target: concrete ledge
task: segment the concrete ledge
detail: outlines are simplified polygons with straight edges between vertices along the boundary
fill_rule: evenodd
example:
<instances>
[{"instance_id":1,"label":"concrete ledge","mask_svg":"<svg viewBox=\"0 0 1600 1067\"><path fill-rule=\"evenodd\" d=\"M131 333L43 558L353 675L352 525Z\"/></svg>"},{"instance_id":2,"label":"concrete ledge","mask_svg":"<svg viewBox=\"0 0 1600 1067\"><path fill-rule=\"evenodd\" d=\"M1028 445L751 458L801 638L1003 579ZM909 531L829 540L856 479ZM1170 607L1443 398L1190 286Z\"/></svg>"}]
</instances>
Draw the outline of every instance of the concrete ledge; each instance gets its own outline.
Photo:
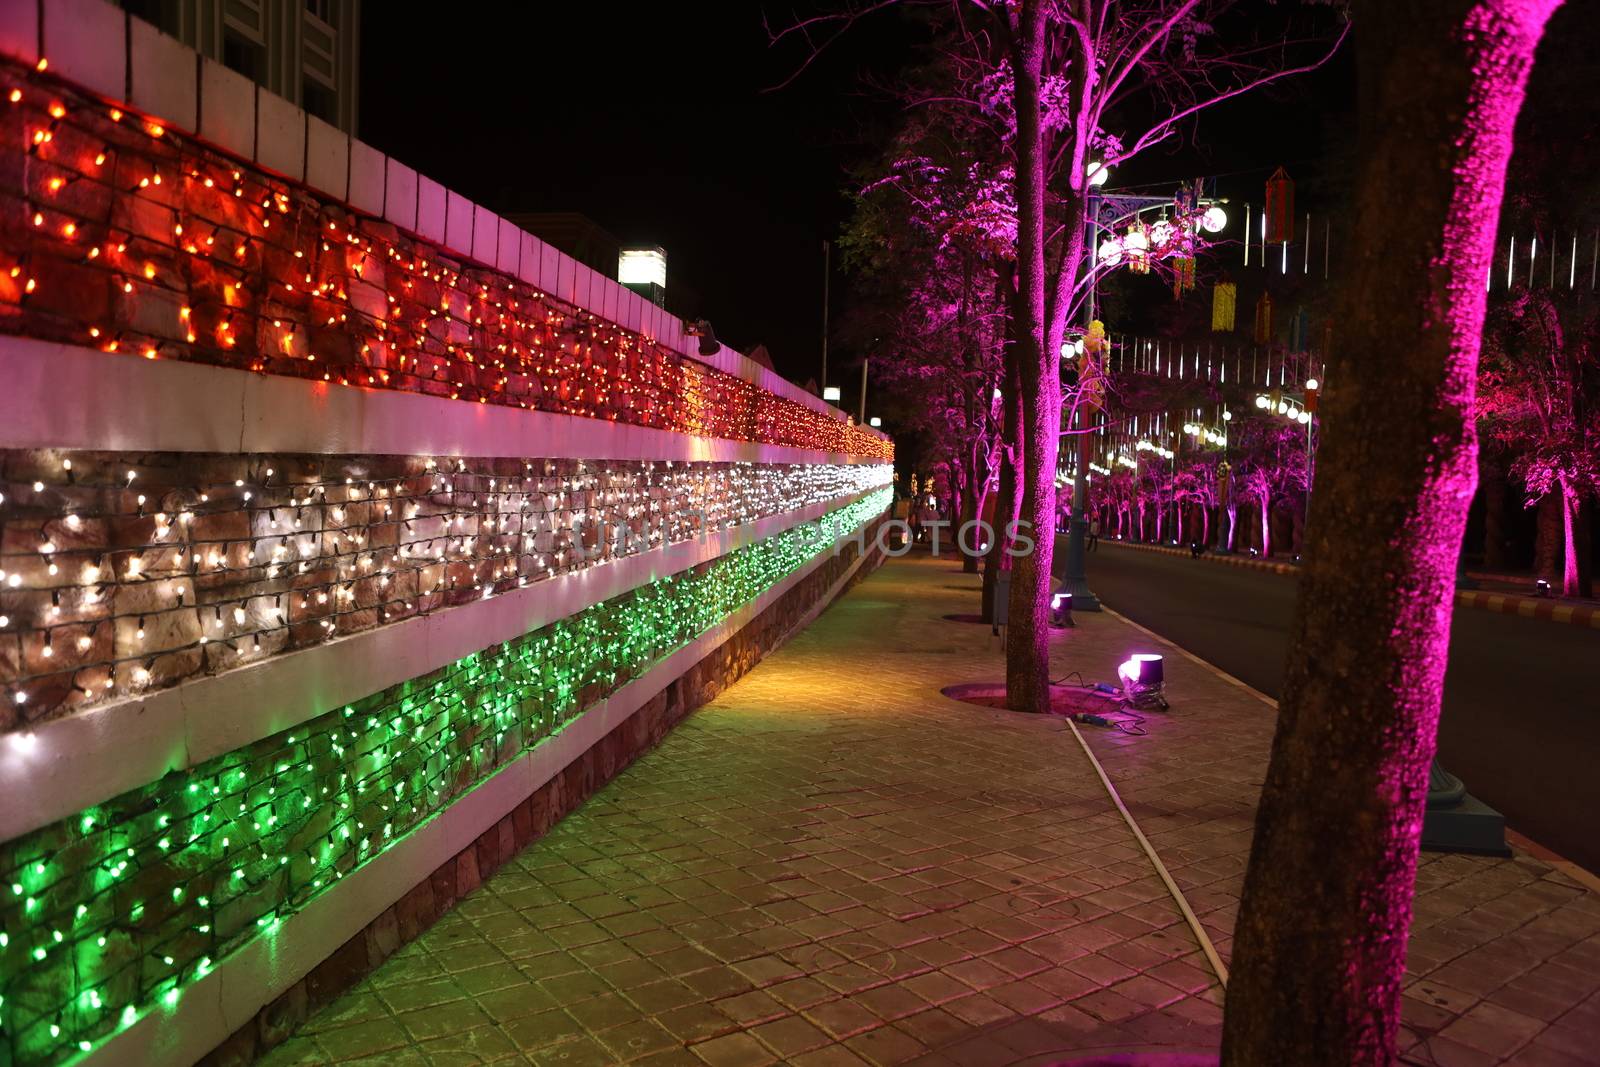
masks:
<instances>
[{"instance_id":1,"label":"concrete ledge","mask_svg":"<svg viewBox=\"0 0 1600 1067\"><path fill-rule=\"evenodd\" d=\"M615 422L389 390L369 389L170 360L148 361L97 349L0 335L0 381L6 382L6 418L0 421L0 448L52 448L119 451L432 455L824 464L881 463L874 457L696 436Z\"/></svg>"}]
</instances>

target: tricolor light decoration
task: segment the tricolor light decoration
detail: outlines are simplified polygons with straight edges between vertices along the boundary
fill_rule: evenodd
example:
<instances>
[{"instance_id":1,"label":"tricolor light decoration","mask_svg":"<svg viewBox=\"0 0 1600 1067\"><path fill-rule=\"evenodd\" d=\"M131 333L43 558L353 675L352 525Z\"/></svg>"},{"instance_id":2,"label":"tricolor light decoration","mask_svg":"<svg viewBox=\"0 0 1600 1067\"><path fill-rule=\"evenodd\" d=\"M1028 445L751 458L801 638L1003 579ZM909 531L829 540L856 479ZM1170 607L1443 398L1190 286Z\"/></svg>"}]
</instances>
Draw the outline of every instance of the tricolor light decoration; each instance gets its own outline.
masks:
<instances>
[{"instance_id":1,"label":"tricolor light decoration","mask_svg":"<svg viewBox=\"0 0 1600 1067\"><path fill-rule=\"evenodd\" d=\"M809 523L608 601L530 634L464 658L446 670L399 686L71 817L0 847L0 931L0 1007L6 1052L16 1064L48 1064L87 1050L154 1008L176 1004L185 987L252 938L269 935L285 918L581 712L710 628L889 507L887 488Z\"/></svg>"},{"instance_id":2,"label":"tricolor light decoration","mask_svg":"<svg viewBox=\"0 0 1600 1067\"><path fill-rule=\"evenodd\" d=\"M42 87L26 69L0 62L0 89L10 102L0 119L19 131L15 171L27 185L4 190L25 216L0 236L0 301L22 311L3 317L5 330L153 359L178 359L369 388L396 389L706 435L890 459L893 447L882 436L692 360L500 271L463 263L440 247L366 221L345 206L269 177L150 122L54 85ZM91 294L110 293L111 309L93 316Z\"/></svg>"}]
</instances>

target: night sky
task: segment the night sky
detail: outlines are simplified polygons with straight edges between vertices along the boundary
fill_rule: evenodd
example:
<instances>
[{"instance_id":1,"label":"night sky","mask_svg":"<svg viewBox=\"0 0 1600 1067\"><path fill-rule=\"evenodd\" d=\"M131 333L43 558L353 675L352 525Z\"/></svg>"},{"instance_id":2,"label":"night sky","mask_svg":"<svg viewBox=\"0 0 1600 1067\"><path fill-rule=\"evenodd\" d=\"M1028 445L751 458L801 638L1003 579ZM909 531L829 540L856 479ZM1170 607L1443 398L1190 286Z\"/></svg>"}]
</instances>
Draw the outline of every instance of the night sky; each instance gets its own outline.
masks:
<instances>
[{"instance_id":1,"label":"night sky","mask_svg":"<svg viewBox=\"0 0 1600 1067\"><path fill-rule=\"evenodd\" d=\"M909 56L916 33L897 13L878 16L855 27L786 89L762 92L794 72L801 50L770 50L759 4L501 5L443 17L439 5L390 2L365 7L361 59L361 138L496 211L580 211L624 241L664 245L669 255L669 285L688 285L723 341L745 350L764 342L781 374L802 382L817 372L820 340L821 246L848 218L847 169L871 150L894 120L895 106L873 87ZM1117 176L1117 184L1169 183L1198 173L1223 175L1224 192L1260 203L1260 184L1276 163L1286 163L1312 199L1328 165L1327 147L1344 130L1353 91L1353 65L1346 55L1316 75L1228 106L1205 119L1188 139L1147 155ZM833 308L837 317L849 299L847 279L835 272ZM852 359L835 344L833 362L838 368Z\"/></svg>"},{"instance_id":2,"label":"night sky","mask_svg":"<svg viewBox=\"0 0 1600 1067\"><path fill-rule=\"evenodd\" d=\"M668 249L668 286L688 284L723 341L743 349L765 342L780 372L802 381L818 372L823 239L835 234L846 216L845 168L886 112L883 102L861 93L859 71L895 66L895 24L888 18L851 35L787 90L762 94L794 70L798 52L772 53L757 4L506 4L448 16L437 4L367 4L362 36L360 137L496 211L581 211L625 242L656 243Z\"/></svg>"}]
</instances>

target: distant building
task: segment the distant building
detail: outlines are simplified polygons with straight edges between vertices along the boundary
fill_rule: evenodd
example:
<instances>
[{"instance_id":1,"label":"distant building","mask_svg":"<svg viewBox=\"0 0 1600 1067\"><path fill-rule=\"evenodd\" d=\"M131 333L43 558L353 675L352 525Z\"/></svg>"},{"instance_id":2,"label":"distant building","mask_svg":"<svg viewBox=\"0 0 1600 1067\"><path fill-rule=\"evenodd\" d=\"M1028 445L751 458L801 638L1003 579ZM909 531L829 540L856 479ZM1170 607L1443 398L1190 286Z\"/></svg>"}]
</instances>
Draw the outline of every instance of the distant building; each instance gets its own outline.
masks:
<instances>
[{"instance_id":1,"label":"distant building","mask_svg":"<svg viewBox=\"0 0 1600 1067\"><path fill-rule=\"evenodd\" d=\"M503 215L508 221L594 270L608 277L616 278L621 241L587 216L577 212L510 212Z\"/></svg>"},{"instance_id":2,"label":"distant building","mask_svg":"<svg viewBox=\"0 0 1600 1067\"><path fill-rule=\"evenodd\" d=\"M676 280L669 291L666 284L666 249L651 245L627 245L586 215L576 212L553 212L533 213L512 211L503 214L508 221L605 276L616 280L680 318L691 319L699 315L699 294Z\"/></svg>"},{"instance_id":3,"label":"distant building","mask_svg":"<svg viewBox=\"0 0 1600 1067\"><path fill-rule=\"evenodd\" d=\"M120 0L122 8L203 54L248 77L266 89L299 105L303 110L347 132L355 133L358 111L359 31L361 0Z\"/></svg>"},{"instance_id":4,"label":"distant building","mask_svg":"<svg viewBox=\"0 0 1600 1067\"><path fill-rule=\"evenodd\" d=\"M615 273L619 282L659 307L664 307L666 302L667 259L665 249L658 246L637 246L621 248Z\"/></svg>"}]
</instances>

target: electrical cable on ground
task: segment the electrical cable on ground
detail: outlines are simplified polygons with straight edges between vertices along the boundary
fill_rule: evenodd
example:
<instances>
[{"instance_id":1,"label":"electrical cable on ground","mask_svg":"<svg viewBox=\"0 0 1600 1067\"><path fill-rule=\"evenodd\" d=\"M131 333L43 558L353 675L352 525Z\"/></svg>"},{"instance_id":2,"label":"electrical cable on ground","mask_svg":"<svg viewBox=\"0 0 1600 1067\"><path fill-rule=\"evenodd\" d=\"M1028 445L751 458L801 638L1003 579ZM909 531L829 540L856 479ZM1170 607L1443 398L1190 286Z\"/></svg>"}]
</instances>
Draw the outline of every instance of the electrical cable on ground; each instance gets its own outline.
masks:
<instances>
[{"instance_id":1,"label":"electrical cable on ground","mask_svg":"<svg viewBox=\"0 0 1600 1067\"><path fill-rule=\"evenodd\" d=\"M1228 981L1228 972L1204 928L1188 903L1186 898L1127 808L1107 774L1073 720L1069 717L1066 724L1094 768L1108 794L1164 883L1197 940L1220 984L1226 989Z\"/></svg>"}]
</instances>

